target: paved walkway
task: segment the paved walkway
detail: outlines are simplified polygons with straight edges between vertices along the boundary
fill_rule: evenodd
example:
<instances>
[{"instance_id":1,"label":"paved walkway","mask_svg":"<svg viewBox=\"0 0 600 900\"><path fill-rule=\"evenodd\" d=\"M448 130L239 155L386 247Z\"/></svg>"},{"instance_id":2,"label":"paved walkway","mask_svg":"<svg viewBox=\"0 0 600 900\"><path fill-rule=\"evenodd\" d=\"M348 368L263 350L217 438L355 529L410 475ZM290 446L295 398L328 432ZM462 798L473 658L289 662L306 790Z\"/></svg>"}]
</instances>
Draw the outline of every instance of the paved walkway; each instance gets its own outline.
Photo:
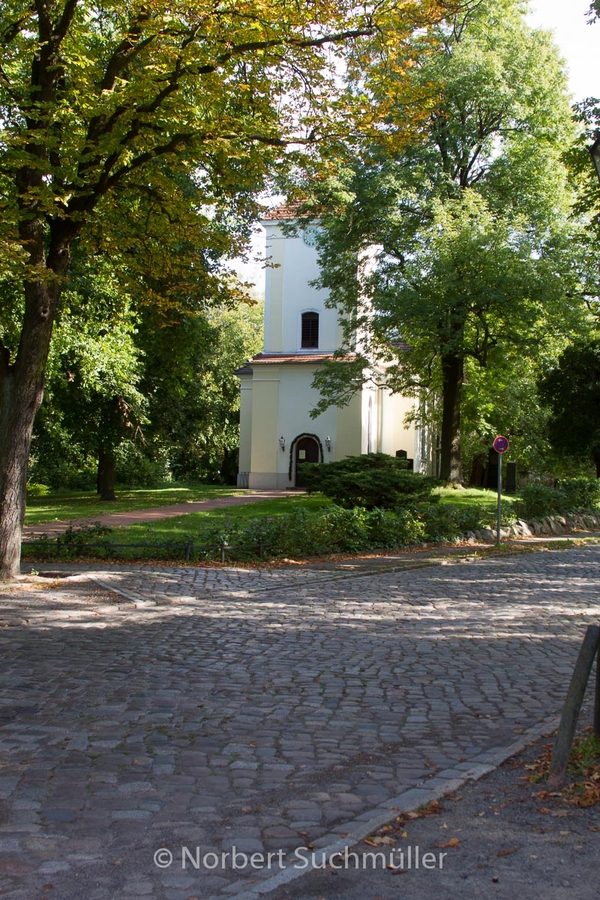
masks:
<instances>
[{"instance_id":1,"label":"paved walkway","mask_svg":"<svg viewBox=\"0 0 600 900\"><path fill-rule=\"evenodd\" d=\"M233 507L264 500L290 496L290 492L281 490L267 490L263 491L254 491L239 495L220 497L199 501L188 501L181 503L118 513L103 513L99 515L66 521L57 521L23 526L22 533L24 537L34 537L44 534L51 536L62 534L70 527L86 526L98 523L110 527L115 527L152 522L160 519L171 518L187 514L215 509Z\"/></svg>"},{"instance_id":2,"label":"paved walkway","mask_svg":"<svg viewBox=\"0 0 600 900\"><path fill-rule=\"evenodd\" d=\"M0 645L3 673L0 695L0 896L9 900L35 900L52 896L65 900L205 900L228 897L254 898L271 885L281 862L293 868L293 852L301 847L322 848L366 834L374 822L386 820L409 795L416 804L464 776L487 770L531 730L547 731L559 711L584 628L600 617L600 545L417 568L368 566L349 571L317 566L268 569L112 567L51 582L1 588ZM256 864L240 865L254 852Z\"/></svg>"}]
</instances>

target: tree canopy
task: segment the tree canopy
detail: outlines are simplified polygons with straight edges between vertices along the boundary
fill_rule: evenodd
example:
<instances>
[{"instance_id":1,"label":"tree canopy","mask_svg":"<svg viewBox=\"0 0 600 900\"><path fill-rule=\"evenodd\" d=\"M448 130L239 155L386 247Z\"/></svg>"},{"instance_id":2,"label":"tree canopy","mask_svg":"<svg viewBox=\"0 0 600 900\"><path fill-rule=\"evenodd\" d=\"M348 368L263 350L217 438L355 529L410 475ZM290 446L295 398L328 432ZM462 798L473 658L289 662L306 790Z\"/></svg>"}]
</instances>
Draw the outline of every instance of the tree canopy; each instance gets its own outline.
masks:
<instances>
[{"instance_id":1,"label":"tree canopy","mask_svg":"<svg viewBox=\"0 0 600 900\"><path fill-rule=\"evenodd\" d=\"M438 15L442 4L434 0L386 0L358 5L346 0L313 0L309 4L287 0L245 0L227 5L200 0L139 0L98 3L93 0L8 0L0 12L0 97L1 295L4 302L0 319L0 578L14 577L18 572L28 456L34 417L41 402L52 331L75 242L99 241L104 252L125 250L142 267L146 233L159 260L184 280L189 279L176 252L184 245L200 248L190 267L192 292L213 259L239 246L255 194L284 148L311 140L320 128L327 128L328 111L341 112L331 100L335 92L337 48L366 39L381 47L394 47ZM201 204L189 202L184 180L191 177L202 196ZM156 233L147 224L156 207L169 227Z\"/></svg>"},{"instance_id":2,"label":"tree canopy","mask_svg":"<svg viewBox=\"0 0 600 900\"><path fill-rule=\"evenodd\" d=\"M580 338L565 349L558 362L541 380L540 388L542 396L550 406L549 434L551 442L556 451L576 460L592 460L596 470L596 476L600 478L600 340L596 334L585 338Z\"/></svg>"},{"instance_id":3,"label":"tree canopy","mask_svg":"<svg viewBox=\"0 0 600 900\"><path fill-rule=\"evenodd\" d=\"M316 379L324 397L319 407L344 400L372 373L392 388L417 395L441 395L441 478L461 481L461 411L467 364L471 374L506 357L535 352L547 336L576 329L582 301L582 254L573 250L585 242L585 233L569 220L572 202L562 157L575 135L560 58L547 33L527 28L522 4L516 0L484 1L444 21L435 31L441 49L431 54L427 48L415 59L414 81L436 99L422 122L421 140L399 146L396 139L396 117L388 96L394 89L394 79L381 83L367 77L364 83L376 105L381 95L386 117L378 139L353 144L354 159L344 158L335 177L308 186L323 227L321 240L322 284L345 319L344 366L328 365ZM354 363L346 362L349 351L357 354Z\"/></svg>"}]
</instances>

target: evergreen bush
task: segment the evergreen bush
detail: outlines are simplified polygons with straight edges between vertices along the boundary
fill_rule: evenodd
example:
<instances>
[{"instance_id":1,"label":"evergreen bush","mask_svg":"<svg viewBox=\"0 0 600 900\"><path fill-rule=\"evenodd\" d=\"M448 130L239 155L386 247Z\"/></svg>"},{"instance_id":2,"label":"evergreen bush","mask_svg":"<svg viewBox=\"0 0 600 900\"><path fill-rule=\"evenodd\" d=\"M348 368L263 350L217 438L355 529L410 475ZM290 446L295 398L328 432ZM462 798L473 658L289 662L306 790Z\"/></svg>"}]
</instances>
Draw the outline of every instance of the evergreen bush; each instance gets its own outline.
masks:
<instances>
[{"instance_id":1,"label":"evergreen bush","mask_svg":"<svg viewBox=\"0 0 600 900\"><path fill-rule=\"evenodd\" d=\"M401 507L425 501L433 502L432 491L439 484L434 478L417 474L410 471L406 460L392 457L382 453L372 453L364 455L350 457L330 463L315 463L304 466L305 483L309 492L321 492L339 506L346 508L362 507L368 509Z\"/></svg>"}]
</instances>

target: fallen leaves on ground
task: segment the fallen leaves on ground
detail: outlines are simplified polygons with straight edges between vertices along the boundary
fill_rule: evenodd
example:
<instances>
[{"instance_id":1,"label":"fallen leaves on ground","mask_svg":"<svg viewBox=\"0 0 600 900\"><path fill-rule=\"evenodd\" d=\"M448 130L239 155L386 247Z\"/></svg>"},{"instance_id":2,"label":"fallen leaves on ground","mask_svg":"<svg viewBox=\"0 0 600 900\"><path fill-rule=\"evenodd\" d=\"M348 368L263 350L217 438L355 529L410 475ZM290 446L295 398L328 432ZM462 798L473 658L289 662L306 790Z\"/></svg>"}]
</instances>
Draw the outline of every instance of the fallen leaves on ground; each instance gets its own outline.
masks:
<instances>
[{"instance_id":1,"label":"fallen leaves on ground","mask_svg":"<svg viewBox=\"0 0 600 900\"><path fill-rule=\"evenodd\" d=\"M561 800L571 806L587 808L600 803L600 740L594 734L591 728L586 728L574 742L569 758L568 773L570 781L563 789L537 792L536 796L540 801ZM525 779L532 783L541 783L547 778L552 754L553 744L546 744L540 757L533 762L522 766L529 773ZM553 811L546 807L541 807L538 812L555 816L566 815L566 811Z\"/></svg>"},{"instance_id":2,"label":"fallen leaves on ground","mask_svg":"<svg viewBox=\"0 0 600 900\"><path fill-rule=\"evenodd\" d=\"M375 846L382 844L394 843L409 836L405 828L407 822L421 818L438 815L442 813L442 807L440 802L436 800L426 805L414 810L396 816L393 821L379 828L376 832L365 839L365 843Z\"/></svg>"},{"instance_id":3,"label":"fallen leaves on ground","mask_svg":"<svg viewBox=\"0 0 600 900\"><path fill-rule=\"evenodd\" d=\"M460 845L460 839L456 837L452 837L446 842L442 844L434 845L437 849L447 849L445 848L457 849Z\"/></svg>"}]
</instances>

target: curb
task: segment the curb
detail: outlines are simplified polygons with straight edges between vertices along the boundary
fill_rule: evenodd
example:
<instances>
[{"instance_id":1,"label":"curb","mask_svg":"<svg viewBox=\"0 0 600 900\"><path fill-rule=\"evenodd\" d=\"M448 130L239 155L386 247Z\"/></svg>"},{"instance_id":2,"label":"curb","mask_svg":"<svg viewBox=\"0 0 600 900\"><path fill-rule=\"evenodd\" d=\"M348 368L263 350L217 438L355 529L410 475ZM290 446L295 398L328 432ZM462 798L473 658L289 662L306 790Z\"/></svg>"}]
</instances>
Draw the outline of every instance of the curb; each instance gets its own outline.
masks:
<instances>
[{"instance_id":1,"label":"curb","mask_svg":"<svg viewBox=\"0 0 600 900\"><path fill-rule=\"evenodd\" d=\"M104 589L110 591L119 595L133 603L134 607L143 609L144 608L156 607L158 604L156 600L144 600L132 592L127 591L122 588L116 587L108 581L105 581L96 575L90 574L85 574L88 579Z\"/></svg>"},{"instance_id":2,"label":"curb","mask_svg":"<svg viewBox=\"0 0 600 900\"><path fill-rule=\"evenodd\" d=\"M355 845L383 826L393 821L401 814L411 812L457 790L468 782L477 781L497 768L507 760L541 737L549 735L558 727L559 717L553 717L537 724L523 734L518 740L504 747L496 747L478 754L468 761L457 764L456 768L444 770L431 778L428 782L422 782L385 802L385 807L381 806L370 812L363 814L353 821L345 838L318 848L318 840L311 854L314 862L300 867L288 866L248 890L243 890L243 882L237 882L242 888L239 893L235 892L235 881L230 885L228 892L235 900L257 900L278 888L291 883L310 872L321 869L329 858ZM212 895L206 900L222 900L222 895ZM394 806L393 815L389 809Z\"/></svg>"}]
</instances>

